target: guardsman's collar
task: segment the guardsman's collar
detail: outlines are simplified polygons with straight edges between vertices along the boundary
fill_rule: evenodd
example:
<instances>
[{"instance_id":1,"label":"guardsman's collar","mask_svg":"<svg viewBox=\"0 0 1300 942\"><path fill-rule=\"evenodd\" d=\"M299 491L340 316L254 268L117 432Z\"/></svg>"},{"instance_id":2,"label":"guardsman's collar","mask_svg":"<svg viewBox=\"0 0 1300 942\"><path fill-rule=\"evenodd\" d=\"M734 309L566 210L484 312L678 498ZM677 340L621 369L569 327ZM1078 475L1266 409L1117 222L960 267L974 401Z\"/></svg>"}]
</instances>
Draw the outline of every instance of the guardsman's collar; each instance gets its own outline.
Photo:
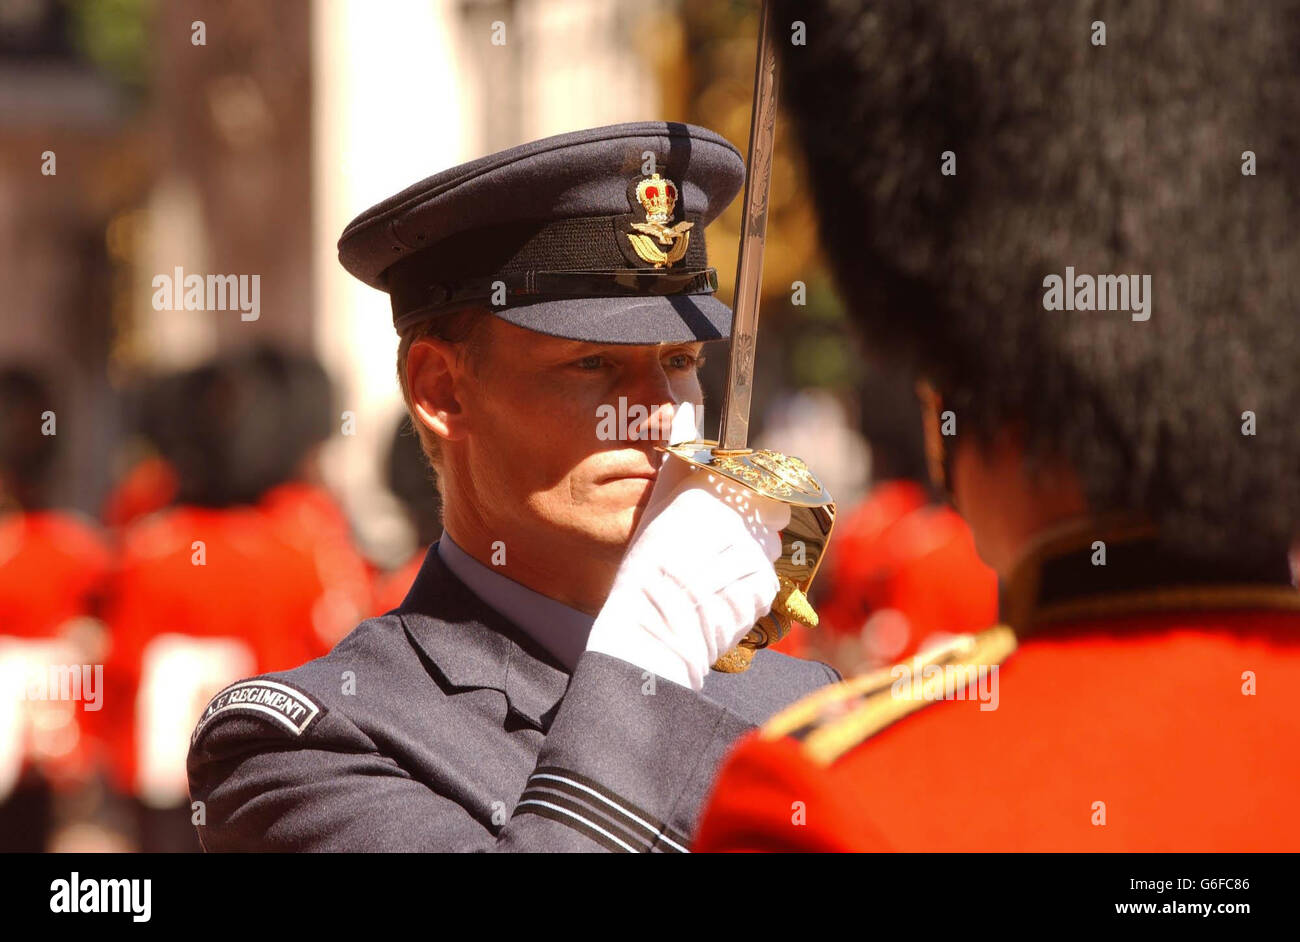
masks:
<instances>
[{"instance_id":1,"label":"guardsman's collar","mask_svg":"<svg viewBox=\"0 0 1300 942\"><path fill-rule=\"evenodd\" d=\"M1046 534L1034 543L1002 586L1001 620L1022 636L1053 625L1083 620L1186 611L1300 610L1300 594L1292 584L1288 563L1284 555L1273 565L1252 564L1230 559L1209 560L1178 552L1161 543L1154 527L1123 522L1090 520L1074 522Z\"/></svg>"},{"instance_id":2,"label":"guardsman's collar","mask_svg":"<svg viewBox=\"0 0 1300 942\"><path fill-rule=\"evenodd\" d=\"M546 732L569 683L570 675L556 660L501 614L483 602L449 570L439 556L436 543L430 547L415 582L397 612L408 635L430 660L433 668L452 686L463 688L491 688L503 692L512 711Z\"/></svg>"}]
</instances>

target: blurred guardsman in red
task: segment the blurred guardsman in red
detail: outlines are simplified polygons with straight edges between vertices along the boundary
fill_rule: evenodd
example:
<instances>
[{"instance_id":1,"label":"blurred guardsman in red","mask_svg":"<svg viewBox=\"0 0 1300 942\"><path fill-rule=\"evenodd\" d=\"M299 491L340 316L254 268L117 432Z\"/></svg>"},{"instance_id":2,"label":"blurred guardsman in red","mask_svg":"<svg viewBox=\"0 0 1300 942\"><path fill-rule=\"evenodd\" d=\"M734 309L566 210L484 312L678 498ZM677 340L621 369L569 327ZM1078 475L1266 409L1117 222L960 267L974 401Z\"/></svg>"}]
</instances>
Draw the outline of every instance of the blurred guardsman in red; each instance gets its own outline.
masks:
<instances>
[{"instance_id":1,"label":"blurred guardsman in red","mask_svg":"<svg viewBox=\"0 0 1300 942\"><path fill-rule=\"evenodd\" d=\"M176 398L150 424L159 451L178 476L177 504L136 521L123 533L120 564L106 614L113 644L105 672L108 690L101 734L110 744L114 786L130 799L138 824L140 848L147 851L196 850L184 765L193 723L211 694L243 674L291 666L322 654L371 607L370 574L349 541L346 520L332 499L309 477L312 451L327 436L332 408L328 383L318 365L268 348L229 353L166 384Z\"/></svg>"},{"instance_id":2,"label":"blurred guardsman in red","mask_svg":"<svg viewBox=\"0 0 1300 942\"><path fill-rule=\"evenodd\" d=\"M84 786L93 770L83 722L88 711L102 706L102 689L96 689L93 670L102 636L96 619L110 560L98 528L77 514L50 508L49 479L56 455L58 414L51 394L39 377L23 367L0 369L0 852L42 852L57 821L56 796Z\"/></svg>"},{"instance_id":3,"label":"blurred guardsman in red","mask_svg":"<svg viewBox=\"0 0 1300 942\"><path fill-rule=\"evenodd\" d=\"M157 375L138 377L123 396L126 433L113 460L114 470L118 472L101 509L101 520L116 534L137 520L172 504L176 498L179 484L175 470L159 451L158 444L178 422L178 399L186 373L166 373Z\"/></svg>"},{"instance_id":4,"label":"blurred guardsman in red","mask_svg":"<svg viewBox=\"0 0 1300 942\"><path fill-rule=\"evenodd\" d=\"M872 488L858 505L840 513L815 592L821 590L815 606L822 620L809 637L819 654L847 676L886 665L912 654L928 643L994 626L997 619L998 590L996 573L979 559L969 526L927 482L927 467L920 411L910 375L895 369L872 367L859 387L863 432L869 445Z\"/></svg>"},{"instance_id":5,"label":"blurred guardsman in red","mask_svg":"<svg viewBox=\"0 0 1300 942\"><path fill-rule=\"evenodd\" d=\"M996 574L979 559L969 527L952 508L933 502L926 488L914 481L895 479L876 484L863 502L838 521L824 576L829 592L819 610L823 644L838 642L834 662L838 668L856 673L910 655L932 640L989 627L996 623L998 590Z\"/></svg>"},{"instance_id":6,"label":"blurred guardsman in red","mask_svg":"<svg viewBox=\"0 0 1300 942\"><path fill-rule=\"evenodd\" d=\"M1246 5L1067 2L1031 10L1016 2L870 3L782 2L779 23L805 22L807 46L785 46L783 98L798 118L827 250L843 292L872 349L916 366L932 456L1003 588L1002 625L805 699L738 746L717 779L694 846L706 850L1095 851L1300 851L1300 709L1300 595L1292 584L1287 552L1300 529L1300 332L1295 329L1300 303L1300 181L1293 167L1300 103L1296 1Z\"/></svg>"}]
</instances>

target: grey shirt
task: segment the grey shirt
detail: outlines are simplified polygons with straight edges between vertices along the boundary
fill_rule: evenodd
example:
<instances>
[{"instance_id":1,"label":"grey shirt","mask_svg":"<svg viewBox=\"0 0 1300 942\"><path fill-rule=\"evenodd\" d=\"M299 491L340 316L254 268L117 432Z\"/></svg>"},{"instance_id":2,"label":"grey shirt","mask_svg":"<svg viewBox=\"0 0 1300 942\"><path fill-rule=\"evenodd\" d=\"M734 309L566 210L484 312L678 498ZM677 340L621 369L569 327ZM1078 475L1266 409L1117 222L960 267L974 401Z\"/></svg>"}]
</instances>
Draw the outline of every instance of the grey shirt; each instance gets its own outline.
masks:
<instances>
[{"instance_id":1,"label":"grey shirt","mask_svg":"<svg viewBox=\"0 0 1300 942\"><path fill-rule=\"evenodd\" d=\"M490 568L467 554L445 531L437 544L439 556L448 569L481 599L516 625L571 672L585 649L595 618L539 593Z\"/></svg>"},{"instance_id":2,"label":"grey shirt","mask_svg":"<svg viewBox=\"0 0 1300 942\"><path fill-rule=\"evenodd\" d=\"M360 625L327 655L297 668L235 683L212 698L193 734L188 763L191 797L203 806L199 837L207 850L512 851L680 851L688 847L698 813L723 756L736 738L810 691L840 678L826 665L761 650L745 674L708 673L703 692L693 691L608 655L583 651L571 668L452 573L435 544L401 607Z\"/></svg>"}]
</instances>

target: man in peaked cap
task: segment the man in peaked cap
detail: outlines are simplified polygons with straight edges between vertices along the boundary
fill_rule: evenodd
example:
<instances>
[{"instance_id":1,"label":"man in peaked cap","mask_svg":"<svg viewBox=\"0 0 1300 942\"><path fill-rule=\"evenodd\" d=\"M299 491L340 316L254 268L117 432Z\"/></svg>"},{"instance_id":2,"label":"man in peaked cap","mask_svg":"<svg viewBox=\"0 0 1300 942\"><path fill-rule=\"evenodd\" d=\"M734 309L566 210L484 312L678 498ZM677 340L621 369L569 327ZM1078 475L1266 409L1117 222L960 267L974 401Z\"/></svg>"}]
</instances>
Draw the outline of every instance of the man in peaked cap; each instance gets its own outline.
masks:
<instances>
[{"instance_id":1,"label":"man in peaked cap","mask_svg":"<svg viewBox=\"0 0 1300 942\"><path fill-rule=\"evenodd\" d=\"M804 21L809 44L785 50L786 103L799 120L828 256L870 346L911 364L925 381L930 447L984 558L1002 577L1004 625L807 698L739 746L720 775L699 829L699 849L964 851L1300 851L1300 758L1284 744L1300 740L1300 599L1287 568L1287 549L1300 529L1299 334L1294 328L1300 281L1295 263L1300 187L1292 158L1300 106L1296 2L1251 5L1066 2L1033 10L1005 0L916 3L782 2L779 22ZM1144 308L1050 303L1053 282L1065 271L1151 277ZM943 176L944 151L952 151L957 174Z\"/></svg>"},{"instance_id":2,"label":"man in peaked cap","mask_svg":"<svg viewBox=\"0 0 1300 942\"><path fill-rule=\"evenodd\" d=\"M348 271L391 296L403 395L442 494L444 526L401 607L361 625L322 659L232 685L212 699L195 729L188 766L192 797L206 806L200 837L208 850L685 850L716 763L736 737L805 693L838 677L829 667L764 651L745 674L721 674L708 667L767 611L778 587L773 569L789 508L730 490L678 461L662 466L654 444L694 437L702 344L728 337L730 311L713 296L717 278L707 262L703 229L732 201L744 178L736 148L711 131L682 124L638 123L582 131L534 142L437 174L372 208L346 227L339 254ZM610 414L632 422L610 435Z\"/></svg>"}]
</instances>

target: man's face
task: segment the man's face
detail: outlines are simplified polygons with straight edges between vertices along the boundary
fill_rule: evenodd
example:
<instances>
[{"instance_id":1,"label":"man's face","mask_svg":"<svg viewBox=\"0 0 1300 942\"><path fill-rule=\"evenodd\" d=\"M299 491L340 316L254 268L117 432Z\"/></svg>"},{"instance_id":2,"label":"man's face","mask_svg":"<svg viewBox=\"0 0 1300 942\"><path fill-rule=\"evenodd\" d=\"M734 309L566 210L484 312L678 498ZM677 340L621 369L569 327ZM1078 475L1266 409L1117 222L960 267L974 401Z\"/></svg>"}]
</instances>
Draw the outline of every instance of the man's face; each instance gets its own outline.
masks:
<instances>
[{"instance_id":1,"label":"man's face","mask_svg":"<svg viewBox=\"0 0 1300 942\"><path fill-rule=\"evenodd\" d=\"M703 362L701 342L658 345L595 344L547 336L492 318L486 353L477 373L462 374L458 393L464 413L465 438L452 444L462 473L461 499L472 499L487 531L527 538L535 544L617 558L623 552L651 492L661 456L653 446L666 443L677 404L688 401L700 406L702 395L697 372ZM639 404L646 410L623 423L621 416Z\"/></svg>"},{"instance_id":2,"label":"man's face","mask_svg":"<svg viewBox=\"0 0 1300 942\"><path fill-rule=\"evenodd\" d=\"M946 439L942 432L943 399L929 383L922 381L916 387L921 404L928 462L932 483L949 493L954 506L970 527L979 556L1004 579L1009 577L1034 537L1052 526L1087 515L1087 503L1077 476L1063 461L1040 458L1035 474L1029 472L1021 435L1012 425L1002 429L988 447L957 436Z\"/></svg>"}]
</instances>

